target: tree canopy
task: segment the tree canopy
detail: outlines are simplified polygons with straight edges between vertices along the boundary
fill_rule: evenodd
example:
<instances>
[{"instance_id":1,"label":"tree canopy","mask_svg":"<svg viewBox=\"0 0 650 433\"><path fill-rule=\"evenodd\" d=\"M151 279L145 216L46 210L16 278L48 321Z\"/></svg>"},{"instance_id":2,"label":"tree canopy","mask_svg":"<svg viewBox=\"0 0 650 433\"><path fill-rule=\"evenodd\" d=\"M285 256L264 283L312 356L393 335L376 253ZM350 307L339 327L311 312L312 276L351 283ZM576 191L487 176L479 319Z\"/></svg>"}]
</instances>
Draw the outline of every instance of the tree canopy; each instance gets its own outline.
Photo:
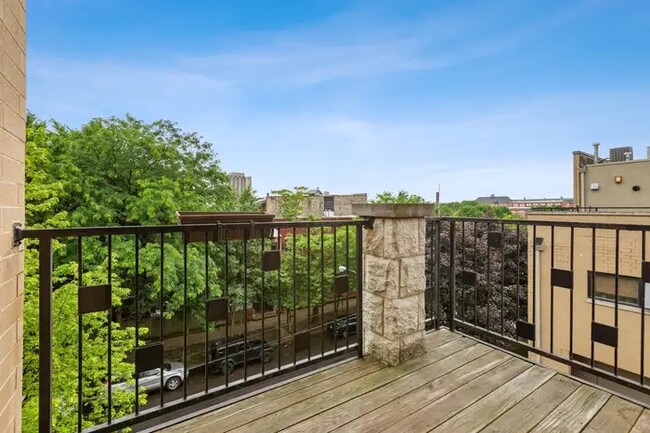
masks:
<instances>
[{"instance_id":1,"label":"tree canopy","mask_svg":"<svg viewBox=\"0 0 650 433\"><path fill-rule=\"evenodd\" d=\"M411 194L404 190L400 190L397 194L387 191L385 191L377 195L375 199L370 202L380 204L385 203L412 204L427 203L423 197L415 194Z\"/></svg>"}]
</instances>

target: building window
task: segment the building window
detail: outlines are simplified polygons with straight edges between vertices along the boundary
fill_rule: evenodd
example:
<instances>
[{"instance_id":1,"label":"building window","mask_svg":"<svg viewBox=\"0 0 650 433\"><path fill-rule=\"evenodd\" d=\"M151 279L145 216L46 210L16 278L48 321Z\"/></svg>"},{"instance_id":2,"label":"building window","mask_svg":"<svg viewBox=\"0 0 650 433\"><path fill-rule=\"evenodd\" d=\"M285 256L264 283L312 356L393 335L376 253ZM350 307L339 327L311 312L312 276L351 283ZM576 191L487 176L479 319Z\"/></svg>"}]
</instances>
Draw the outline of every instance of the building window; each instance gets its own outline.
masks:
<instances>
[{"instance_id":1,"label":"building window","mask_svg":"<svg viewBox=\"0 0 650 433\"><path fill-rule=\"evenodd\" d=\"M642 282L640 278L627 276L619 274L618 297L619 304L641 307L641 291L645 291L645 299L646 309L650 309L650 284ZM615 274L595 272L595 291L596 299L611 302L615 302L616 292L616 278ZM592 271L588 271L588 287L589 297L593 299L592 276Z\"/></svg>"},{"instance_id":2,"label":"building window","mask_svg":"<svg viewBox=\"0 0 650 433\"><path fill-rule=\"evenodd\" d=\"M329 211L334 212L335 210L335 203L334 196L325 196L324 199L324 209L326 212Z\"/></svg>"}]
</instances>

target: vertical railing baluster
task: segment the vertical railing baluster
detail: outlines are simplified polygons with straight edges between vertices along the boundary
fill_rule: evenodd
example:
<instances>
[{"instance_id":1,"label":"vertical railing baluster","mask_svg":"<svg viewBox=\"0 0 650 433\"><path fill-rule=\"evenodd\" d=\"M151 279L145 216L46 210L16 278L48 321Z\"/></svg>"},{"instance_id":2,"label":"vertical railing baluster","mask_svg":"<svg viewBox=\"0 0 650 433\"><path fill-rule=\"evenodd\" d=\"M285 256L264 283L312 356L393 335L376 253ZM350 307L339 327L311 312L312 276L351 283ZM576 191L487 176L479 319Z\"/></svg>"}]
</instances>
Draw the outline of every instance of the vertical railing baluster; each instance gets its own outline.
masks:
<instances>
[{"instance_id":1,"label":"vertical railing baluster","mask_svg":"<svg viewBox=\"0 0 650 433\"><path fill-rule=\"evenodd\" d=\"M465 249L466 235L465 231L466 231L465 223L463 220L461 223L461 271L464 275L465 269ZM465 298L466 286L464 281L461 281L461 319L464 323L466 319L465 308Z\"/></svg>"},{"instance_id":2,"label":"vertical railing baluster","mask_svg":"<svg viewBox=\"0 0 650 433\"><path fill-rule=\"evenodd\" d=\"M248 353L249 349L248 342L248 241L250 234L250 228L244 228L244 236L243 243L244 249L243 254L244 270L243 277L244 293L243 304L244 336L244 350L243 354L244 368L244 381L248 380Z\"/></svg>"},{"instance_id":3,"label":"vertical railing baluster","mask_svg":"<svg viewBox=\"0 0 650 433\"><path fill-rule=\"evenodd\" d=\"M504 223L501 223L501 233L502 237L501 250L501 295L500 316L501 335L503 336L505 332L504 321L504 299L505 277L505 246L506 240L505 231L505 227Z\"/></svg>"},{"instance_id":4,"label":"vertical railing baluster","mask_svg":"<svg viewBox=\"0 0 650 433\"><path fill-rule=\"evenodd\" d=\"M187 357L188 353L187 344L188 322L188 255L188 244L189 240L188 238L190 234L187 230L183 234L183 321L184 325L183 338L183 362L184 378L187 377ZM183 386L183 399L187 400L187 386Z\"/></svg>"},{"instance_id":5,"label":"vertical railing baluster","mask_svg":"<svg viewBox=\"0 0 650 433\"><path fill-rule=\"evenodd\" d=\"M38 415L39 433L48 433L52 431L52 238L44 236L39 239L39 363L39 408Z\"/></svg>"},{"instance_id":6,"label":"vertical railing baluster","mask_svg":"<svg viewBox=\"0 0 650 433\"><path fill-rule=\"evenodd\" d=\"M230 266L229 248L228 229L220 224L219 227L220 228L219 232L222 236L224 240L225 261L224 272L225 279L224 290L228 305L228 313L225 328L225 345L223 366L225 364L225 387L228 388L229 384L230 369L229 368L229 340L231 313L234 314L231 310L231 306L229 296L229 264ZM218 360L220 355L217 344L216 356ZM219 368L219 364L216 364L215 368Z\"/></svg>"},{"instance_id":7,"label":"vertical railing baluster","mask_svg":"<svg viewBox=\"0 0 650 433\"><path fill-rule=\"evenodd\" d=\"M297 285L296 262L296 250L297 246L296 241L296 229L295 225L292 229L292 276L293 318L293 328L292 333L294 340L292 345L293 349L293 361L294 367L297 363L297 350L295 342L295 338L297 331L297 290L296 283Z\"/></svg>"},{"instance_id":8,"label":"vertical railing baluster","mask_svg":"<svg viewBox=\"0 0 650 433\"><path fill-rule=\"evenodd\" d=\"M262 359L261 372L262 376L265 376L265 372L266 360L265 356L266 346L265 319L266 311L265 288L265 275L266 271L262 270L261 275L261 291L260 295L261 299L261 308L262 312L261 323L261 353ZM261 252L260 259L263 260L265 249L265 239L267 230L267 227L262 227L260 231L261 231Z\"/></svg>"},{"instance_id":9,"label":"vertical railing baluster","mask_svg":"<svg viewBox=\"0 0 650 433\"><path fill-rule=\"evenodd\" d=\"M478 326L478 290L479 286L478 279L478 228L478 224L475 220L474 225L474 250L473 254L474 258L474 270L476 277L475 281L473 294L474 306L474 326Z\"/></svg>"},{"instance_id":10,"label":"vertical railing baluster","mask_svg":"<svg viewBox=\"0 0 650 433\"><path fill-rule=\"evenodd\" d=\"M134 283L135 305L135 350L137 351L139 344L139 236L136 232L135 237L135 279ZM135 384L135 416L139 415L139 375L137 372L137 367L136 365Z\"/></svg>"},{"instance_id":11,"label":"vertical railing baluster","mask_svg":"<svg viewBox=\"0 0 650 433\"><path fill-rule=\"evenodd\" d=\"M311 250L311 225L308 221L306 229L307 231L307 253L306 251L307 259L307 325L308 331L310 338L310 343L308 349L308 360L311 360L312 353L311 346L311 326L312 322L311 311Z\"/></svg>"},{"instance_id":12,"label":"vertical railing baluster","mask_svg":"<svg viewBox=\"0 0 650 433\"><path fill-rule=\"evenodd\" d=\"M363 284L363 237L362 226L358 225L355 229L356 240L355 245L356 262L357 284L356 292L357 324L357 332L358 356L362 358L364 354L363 341L363 334L364 330L363 325L363 296L362 298Z\"/></svg>"},{"instance_id":13,"label":"vertical railing baluster","mask_svg":"<svg viewBox=\"0 0 650 433\"><path fill-rule=\"evenodd\" d=\"M324 325L325 307L325 300L324 293L325 289L324 282L325 281L324 274L325 263L324 260L324 227L322 224L320 227L320 260L321 282L320 293L321 291L321 313L320 317L321 321L321 356L324 356L325 352L325 329Z\"/></svg>"},{"instance_id":14,"label":"vertical railing baluster","mask_svg":"<svg viewBox=\"0 0 650 433\"><path fill-rule=\"evenodd\" d=\"M435 313L435 325L436 329L439 329L441 324L441 301L440 303L441 295L441 287L440 283L441 271L441 253L440 249L441 229L441 223L439 219L435 219L435 247L434 245L435 252L435 281L434 285L435 289L434 293Z\"/></svg>"},{"instance_id":15,"label":"vertical railing baluster","mask_svg":"<svg viewBox=\"0 0 650 433\"><path fill-rule=\"evenodd\" d=\"M516 221L516 235L517 239L516 248L516 306L516 317L515 324L520 318L520 292L521 262L521 245L520 238L521 232L520 223Z\"/></svg>"},{"instance_id":16,"label":"vertical railing baluster","mask_svg":"<svg viewBox=\"0 0 650 433\"><path fill-rule=\"evenodd\" d=\"M569 358L573 361L574 329L574 325L573 321L574 313L574 292L573 287L570 291L570 311L569 324L570 328L569 333L570 343ZM573 226L571 226L570 231L570 264L571 274L574 274L575 263L574 257L575 231Z\"/></svg>"},{"instance_id":17,"label":"vertical railing baluster","mask_svg":"<svg viewBox=\"0 0 650 433\"><path fill-rule=\"evenodd\" d=\"M345 230L345 240L346 248L345 250L346 276L349 282L350 271L349 268L349 227L346 223ZM347 291L345 295L346 309L346 331L345 333L346 337L346 348L349 348L349 294Z\"/></svg>"},{"instance_id":18,"label":"vertical railing baluster","mask_svg":"<svg viewBox=\"0 0 650 433\"><path fill-rule=\"evenodd\" d=\"M205 330L204 355L204 370L205 392L207 394L209 390L209 379L208 375L209 371L209 326L207 304L210 296L209 279L209 233L207 230L205 233L205 285L204 300L205 303L204 308Z\"/></svg>"},{"instance_id":19,"label":"vertical railing baluster","mask_svg":"<svg viewBox=\"0 0 650 433\"><path fill-rule=\"evenodd\" d=\"M620 273L620 230L616 228L615 235L615 249L616 247L615 256L615 323L614 325L618 333L619 319L619 295ZM618 340L614 350L614 375L618 377L618 365L619 361L618 352Z\"/></svg>"},{"instance_id":20,"label":"vertical railing baluster","mask_svg":"<svg viewBox=\"0 0 650 433\"><path fill-rule=\"evenodd\" d=\"M333 271L332 288L332 292L334 296L335 304L335 315L333 324L334 334L334 350L338 352L338 318L339 298L335 290L335 283L338 269L337 268L337 231L335 226L331 228L333 232Z\"/></svg>"},{"instance_id":21,"label":"vertical railing baluster","mask_svg":"<svg viewBox=\"0 0 650 433\"><path fill-rule=\"evenodd\" d=\"M552 281L551 283L550 292L550 353L553 354L554 352L554 296L555 288ZM551 273L555 267L555 225L551 225Z\"/></svg>"},{"instance_id":22,"label":"vertical railing baluster","mask_svg":"<svg viewBox=\"0 0 650 433\"><path fill-rule=\"evenodd\" d=\"M108 377L107 384L108 382L107 393L107 422L109 426L112 422L112 320L113 314L112 291L112 235L107 235L107 276L109 288L109 297L110 303L107 315L107 373Z\"/></svg>"},{"instance_id":23,"label":"vertical railing baluster","mask_svg":"<svg viewBox=\"0 0 650 433\"><path fill-rule=\"evenodd\" d=\"M450 253L450 267L449 271L450 283L450 297L449 328L453 333L455 330L455 320L456 298L456 255L455 234L456 230L455 227L456 223L453 221L449 221L449 233L450 239L449 243Z\"/></svg>"},{"instance_id":24,"label":"vertical railing baluster","mask_svg":"<svg viewBox=\"0 0 650 433\"><path fill-rule=\"evenodd\" d=\"M83 315L78 311L78 385L78 396L78 403L77 426L79 432L82 432L83 420L83 373L82 375L83 367ZM82 238L80 235L77 239L77 250L78 272L78 290L81 290L83 283L83 265Z\"/></svg>"},{"instance_id":25,"label":"vertical railing baluster","mask_svg":"<svg viewBox=\"0 0 650 433\"><path fill-rule=\"evenodd\" d=\"M531 246L530 244L530 250L533 257L533 319L532 321L535 326L535 329L541 329L541 324L537 322L537 302L539 302L536 295L537 289L537 278L540 278L537 274L537 225L533 225L533 241ZM535 346L541 349L542 345L542 341L537 341L537 335L535 335ZM528 245L526 245L526 250L528 250ZM541 337L541 331L540 334Z\"/></svg>"},{"instance_id":26,"label":"vertical railing baluster","mask_svg":"<svg viewBox=\"0 0 650 433\"><path fill-rule=\"evenodd\" d=\"M163 344L164 342L164 291L164 262L165 254L164 256L165 234L163 230L160 234L160 286L159 303L160 315L159 319L160 333L160 343ZM164 407L164 374L161 374L160 381L160 408Z\"/></svg>"},{"instance_id":27,"label":"vertical railing baluster","mask_svg":"<svg viewBox=\"0 0 650 433\"><path fill-rule=\"evenodd\" d=\"M491 248L490 244L489 239L491 228L491 224L487 222L486 246L487 244L486 279L486 291L487 295L486 312L486 325L485 329L489 331L490 329L490 316L491 294Z\"/></svg>"},{"instance_id":28,"label":"vertical railing baluster","mask_svg":"<svg viewBox=\"0 0 650 433\"><path fill-rule=\"evenodd\" d=\"M594 368L595 364L595 347L593 331L593 327L592 325L595 320L596 292L596 278L595 280L596 272L596 229L594 226L592 229L592 261L591 284L591 296L592 300L591 311L591 322L590 326L591 332L591 368Z\"/></svg>"},{"instance_id":29,"label":"vertical railing baluster","mask_svg":"<svg viewBox=\"0 0 650 433\"><path fill-rule=\"evenodd\" d=\"M640 285L641 330L640 352L640 381L641 385L645 385L645 317L646 309L645 305L646 293L646 283L642 279ZM644 229L641 233L642 248L641 257L642 266L647 259L646 254L647 245L646 247L646 230Z\"/></svg>"},{"instance_id":30,"label":"vertical railing baluster","mask_svg":"<svg viewBox=\"0 0 650 433\"><path fill-rule=\"evenodd\" d=\"M278 371L280 371L282 367L282 344L283 344L281 336L281 309L282 301L281 296L282 292L281 273L281 266L279 266L277 272L277 331L278 353ZM282 250L281 245L282 241L281 230L281 225L278 228L278 251Z\"/></svg>"}]
</instances>

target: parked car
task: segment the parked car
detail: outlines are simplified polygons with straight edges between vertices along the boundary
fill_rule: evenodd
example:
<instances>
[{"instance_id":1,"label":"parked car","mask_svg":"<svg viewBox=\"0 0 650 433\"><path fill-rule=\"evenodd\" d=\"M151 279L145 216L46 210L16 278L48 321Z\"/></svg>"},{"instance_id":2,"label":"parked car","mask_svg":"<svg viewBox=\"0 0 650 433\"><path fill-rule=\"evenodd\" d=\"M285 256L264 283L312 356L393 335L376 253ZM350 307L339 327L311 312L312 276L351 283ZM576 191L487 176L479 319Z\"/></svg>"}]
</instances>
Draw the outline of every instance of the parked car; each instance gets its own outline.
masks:
<instances>
[{"instance_id":1,"label":"parked car","mask_svg":"<svg viewBox=\"0 0 650 433\"><path fill-rule=\"evenodd\" d=\"M213 343L210 350L210 368L213 373L217 373L230 374L236 367L244 364L244 358L247 362L256 361L262 361L266 364L272 360L273 348L261 339L245 341L241 339L229 340L227 346L228 352L226 360L226 345L224 340Z\"/></svg>"},{"instance_id":2,"label":"parked car","mask_svg":"<svg viewBox=\"0 0 650 433\"><path fill-rule=\"evenodd\" d=\"M350 335L355 335L357 331L357 325L356 314L350 314L350 315L337 318L335 321L328 324L327 329L328 334L333 338L346 337Z\"/></svg>"},{"instance_id":3,"label":"parked car","mask_svg":"<svg viewBox=\"0 0 650 433\"><path fill-rule=\"evenodd\" d=\"M181 387L189 372L185 372L184 363L172 362L170 363L165 363L163 367L163 378L162 382L165 389L171 391L175 391ZM153 369L139 374L138 383L139 387L145 388L147 392L155 391L160 389L161 382L160 369ZM135 390L135 381L129 382L116 383L112 385L112 391L118 390L132 392Z\"/></svg>"}]
</instances>

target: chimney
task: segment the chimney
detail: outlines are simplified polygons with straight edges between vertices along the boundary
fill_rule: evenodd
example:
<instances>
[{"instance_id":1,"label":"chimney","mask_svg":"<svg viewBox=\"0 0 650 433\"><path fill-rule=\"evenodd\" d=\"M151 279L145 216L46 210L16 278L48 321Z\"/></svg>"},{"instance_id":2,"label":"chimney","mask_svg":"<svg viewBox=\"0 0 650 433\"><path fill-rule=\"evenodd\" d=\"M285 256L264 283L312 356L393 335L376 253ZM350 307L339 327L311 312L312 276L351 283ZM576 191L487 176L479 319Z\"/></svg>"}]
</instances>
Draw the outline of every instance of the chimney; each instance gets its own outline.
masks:
<instances>
[{"instance_id":1,"label":"chimney","mask_svg":"<svg viewBox=\"0 0 650 433\"><path fill-rule=\"evenodd\" d=\"M650 161L650 146L647 146L647 157Z\"/></svg>"},{"instance_id":2,"label":"chimney","mask_svg":"<svg viewBox=\"0 0 650 433\"><path fill-rule=\"evenodd\" d=\"M599 164L599 150L600 144L599 142L595 142L593 145L594 151L594 164Z\"/></svg>"}]
</instances>

